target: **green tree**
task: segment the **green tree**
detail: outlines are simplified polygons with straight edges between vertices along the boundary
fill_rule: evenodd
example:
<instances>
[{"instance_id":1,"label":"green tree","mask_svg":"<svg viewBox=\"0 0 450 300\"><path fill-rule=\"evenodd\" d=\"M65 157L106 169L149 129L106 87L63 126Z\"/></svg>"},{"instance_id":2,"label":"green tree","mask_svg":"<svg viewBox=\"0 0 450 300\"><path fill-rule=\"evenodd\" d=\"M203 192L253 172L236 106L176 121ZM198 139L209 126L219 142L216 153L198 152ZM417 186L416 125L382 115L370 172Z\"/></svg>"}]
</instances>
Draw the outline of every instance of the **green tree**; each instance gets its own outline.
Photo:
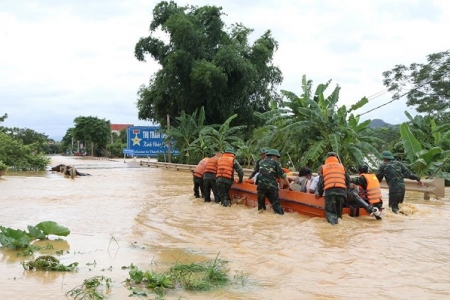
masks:
<instances>
[{"instance_id":1,"label":"green tree","mask_svg":"<svg viewBox=\"0 0 450 300\"><path fill-rule=\"evenodd\" d=\"M25 145L29 145L34 144L34 147L37 151L47 153L49 152L49 147L48 143L51 141L47 135L37 132L31 129L25 128L19 128L15 127L13 128L5 128L3 131L10 136L15 139L21 141Z\"/></svg>"},{"instance_id":2,"label":"green tree","mask_svg":"<svg viewBox=\"0 0 450 300\"><path fill-rule=\"evenodd\" d=\"M74 128L72 127L67 129L66 133L63 137L61 141L61 148L64 153L68 150L72 155L73 151L78 147L76 138L75 140L74 132Z\"/></svg>"},{"instance_id":3,"label":"green tree","mask_svg":"<svg viewBox=\"0 0 450 300\"><path fill-rule=\"evenodd\" d=\"M5 120L8 116L6 113L4 115L0 117L0 123L4 122ZM2 128L1 125L0 128Z\"/></svg>"},{"instance_id":4,"label":"green tree","mask_svg":"<svg viewBox=\"0 0 450 300\"><path fill-rule=\"evenodd\" d=\"M4 132L0 132L0 161L3 161L9 168L9 170L16 171L41 171L46 169L50 162L50 159L44 155L44 153L38 151L35 144L25 145L19 140L13 138Z\"/></svg>"},{"instance_id":5,"label":"green tree","mask_svg":"<svg viewBox=\"0 0 450 300\"><path fill-rule=\"evenodd\" d=\"M252 30L241 24L232 25L229 32L225 30L222 8L214 6L179 6L174 2L161 1L153 10L153 19L150 25L150 36L140 39L135 48L135 57L143 62L148 54L162 66L152 77L148 86L142 86L138 92L137 106L139 119L154 121L165 125L167 114L178 117L183 110L188 115L203 106L205 110L205 124L222 124L233 114L238 113L237 124L253 125L260 121L252 114L256 111L263 112L269 109L269 101L280 99L276 88L282 81L282 74L278 67L273 65L273 55L279 45L268 30L251 45L249 45L248 38ZM168 36L169 41L156 37L161 31Z\"/></svg>"},{"instance_id":6,"label":"green tree","mask_svg":"<svg viewBox=\"0 0 450 300\"><path fill-rule=\"evenodd\" d=\"M93 155L100 156L105 152L106 146L110 140L111 131L110 128L110 121L91 116L87 117L80 116L74 119L74 123L75 125L72 133L75 140L84 142L85 147L91 146L90 152L92 156Z\"/></svg>"},{"instance_id":7,"label":"green tree","mask_svg":"<svg viewBox=\"0 0 450 300\"><path fill-rule=\"evenodd\" d=\"M414 106L419 113L425 113L434 117L439 120L450 120L449 103L450 105L450 51L446 51L428 55L426 64L413 63L408 67L404 65L396 65L393 69L383 72L384 79L383 83L387 87L389 91L394 92L393 99L399 99L406 94L408 106Z\"/></svg>"},{"instance_id":8,"label":"green tree","mask_svg":"<svg viewBox=\"0 0 450 300\"><path fill-rule=\"evenodd\" d=\"M374 147L380 152L381 152L387 149L392 149L395 145L400 139L400 133L398 124L393 126L387 126L383 127L371 128L369 131L370 135L375 137L379 139L381 141L378 143L374 144Z\"/></svg>"}]
</instances>

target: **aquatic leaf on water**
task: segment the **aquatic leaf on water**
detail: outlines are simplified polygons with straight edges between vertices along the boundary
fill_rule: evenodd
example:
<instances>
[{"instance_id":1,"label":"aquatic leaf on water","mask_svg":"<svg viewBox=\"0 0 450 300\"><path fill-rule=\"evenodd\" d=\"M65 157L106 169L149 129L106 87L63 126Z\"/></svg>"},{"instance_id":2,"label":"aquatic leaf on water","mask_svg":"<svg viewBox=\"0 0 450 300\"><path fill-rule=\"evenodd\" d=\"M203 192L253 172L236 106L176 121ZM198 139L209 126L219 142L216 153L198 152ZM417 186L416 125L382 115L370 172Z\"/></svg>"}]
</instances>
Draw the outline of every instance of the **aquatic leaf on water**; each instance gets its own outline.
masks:
<instances>
[{"instance_id":1,"label":"aquatic leaf on water","mask_svg":"<svg viewBox=\"0 0 450 300\"><path fill-rule=\"evenodd\" d=\"M144 273L143 271L138 269L136 266L132 265L131 265L129 273L131 279L136 283L141 283L144 277Z\"/></svg>"},{"instance_id":2,"label":"aquatic leaf on water","mask_svg":"<svg viewBox=\"0 0 450 300\"><path fill-rule=\"evenodd\" d=\"M52 221L43 221L36 225L36 228L42 230L44 234L48 235L53 234L51 235L63 236L67 236L70 234L70 230L67 228L63 226L57 224L56 222Z\"/></svg>"},{"instance_id":3,"label":"aquatic leaf on water","mask_svg":"<svg viewBox=\"0 0 450 300\"><path fill-rule=\"evenodd\" d=\"M37 239L45 239L46 237L46 235L39 229L34 226L28 225L27 227L30 235L34 238Z\"/></svg>"},{"instance_id":4,"label":"aquatic leaf on water","mask_svg":"<svg viewBox=\"0 0 450 300\"><path fill-rule=\"evenodd\" d=\"M3 227L4 226L0 226L1 233L0 234L0 242L3 246L14 249L23 248L25 248L29 246L30 238L26 232L22 230Z\"/></svg>"}]
</instances>

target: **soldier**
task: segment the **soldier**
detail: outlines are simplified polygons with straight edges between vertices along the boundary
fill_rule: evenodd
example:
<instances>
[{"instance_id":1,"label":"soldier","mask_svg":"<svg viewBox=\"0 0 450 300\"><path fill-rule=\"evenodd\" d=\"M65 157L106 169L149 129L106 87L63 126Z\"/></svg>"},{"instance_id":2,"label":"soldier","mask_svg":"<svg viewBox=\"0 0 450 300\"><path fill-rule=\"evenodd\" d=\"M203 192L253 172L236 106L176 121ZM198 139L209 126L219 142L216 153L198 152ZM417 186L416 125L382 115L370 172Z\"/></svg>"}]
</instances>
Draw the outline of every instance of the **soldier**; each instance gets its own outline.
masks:
<instances>
[{"instance_id":1,"label":"soldier","mask_svg":"<svg viewBox=\"0 0 450 300\"><path fill-rule=\"evenodd\" d=\"M342 210L344 202L347 197L347 190L350 186L350 178L343 166L338 159L336 153L332 152L328 152L325 163L322 167L322 176L319 178L318 189L314 197L318 198L325 193L325 212L327 221L332 225L338 224L338 218L342 218Z\"/></svg>"},{"instance_id":2,"label":"soldier","mask_svg":"<svg viewBox=\"0 0 450 300\"><path fill-rule=\"evenodd\" d=\"M351 183L350 187L353 188L353 185L356 185L357 191L360 197L368 203L380 209L382 208L382 196L379 182L377 178L374 173L369 173L367 165L361 164L358 168L359 173L358 177L351 178ZM350 193L348 196L350 197Z\"/></svg>"},{"instance_id":3,"label":"soldier","mask_svg":"<svg viewBox=\"0 0 450 300\"><path fill-rule=\"evenodd\" d=\"M260 159L257 160L253 171L251 174L248 179L251 179L256 176L259 172L259 162L264 159L265 159L267 154L268 150L267 148L261 148L260 151Z\"/></svg>"},{"instance_id":4,"label":"soldier","mask_svg":"<svg viewBox=\"0 0 450 300\"><path fill-rule=\"evenodd\" d=\"M205 170L203 176L203 185L205 202L211 202L211 190L212 190L214 197L216 203L219 203L219 199L217 195L216 184L216 176L218 159L223 155L220 151L216 151L215 155L209 159L206 165Z\"/></svg>"},{"instance_id":5,"label":"soldier","mask_svg":"<svg viewBox=\"0 0 450 300\"><path fill-rule=\"evenodd\" d=\"M288 184L286 177L287 176L278 160L280 156L279 152L275 149L270 149L267 153L267 157L259 162L259 174L257 177L258 208L258 212L262 212L266 210L265 201L266 197L267 197L272 206L275 213L282 215L284 214L283 208L280 205L278 192L279 190L279 184L276 178L280 178L281 184Z\"/></svg>"},{"instance_id":6,"label":"soldier","mask_svg":"<svg viewBox=\"0 0 450 300\"><path fill-rule=\"evenodd\" d=\"M209 159L208 156L200 161L196 167L193 172L193 179L194 185L193 192L194 190L194 195L196 198L200 198L200 195L203 199L204 197L203 180L203 176L206 166L207 163Z\"/></svg>"},{"instance_id":7,"label":"soldier","mask_svg":"<svg viewBox=\"0 0 450 300\"><path fill-rule=\"evenodd\" d=\"M229 191L234 181L234 171L238 172L239 181L237 182L242 183L244 174L243 170L239 163L235 158L235 154L233 148L228 148L223 155L219 158L216 176L216 181L217 195L220 201L223 206L227 207L231 206Z\"/></svg>"},{"instance_id":8,"label":"soldier","mask_svg":"<svg viewBox=\"0 0 450 300\"><path fill-rule=\"evenodd\" d=\"M398 213L399 209L398 205L403 202L405 194L405 185L404 178L407 178L418 181L418 184L422 186L423 184L420 178L399 161L395 161L393 156L390 151L384 151L382 154L383 161L379 167L376 176L380 182L385 178L389 188L389 206L394 213Z\"/></svg>"}]
</instances>

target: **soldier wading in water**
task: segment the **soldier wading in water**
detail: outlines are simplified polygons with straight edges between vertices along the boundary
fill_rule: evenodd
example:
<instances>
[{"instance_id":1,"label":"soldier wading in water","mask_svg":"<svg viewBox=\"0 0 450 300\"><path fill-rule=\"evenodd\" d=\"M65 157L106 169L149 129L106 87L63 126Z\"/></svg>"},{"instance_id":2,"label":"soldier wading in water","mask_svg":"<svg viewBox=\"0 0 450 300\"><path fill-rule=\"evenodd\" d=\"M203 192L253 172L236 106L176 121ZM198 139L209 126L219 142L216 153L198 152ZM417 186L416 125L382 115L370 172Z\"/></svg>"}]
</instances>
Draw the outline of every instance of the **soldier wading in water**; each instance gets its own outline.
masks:
<instances>
[{"instance_id":1,"label":"soldier wading in water","mask_svg":"<svg viewBox=\"0 0 450 300\"><path fill-rule=\"evenodd\" d=\"M279 189L279 184L276 178L280 178L281 184L288 183L286 179L286 174L283 170L281 164L277 161L280 156L279 152L275 149L270 149L267 153L267 157L259 162L259 174L257 177L257 184L258 206L258 212L263 212L266 208L265 202L266 196L270 202L275 213L282 215L284 214L283 208L281 206L278 193Z\"/></svg>"},{"instance_id":2,"label":"soldier wading in water","mask_svg":"<svg viewBox=\"0 0 450 300\"><path fill-rule=\"evenodd\" d=\"M384 151L382 154L383 161L379 167L376 176L380 182L385 178L389 188L389 206L394 213L398 213L399 209L398 205L404 201L405 191L405 185L404 178L408 178L412 180L416 180L420 186L423 186L420 177L415 174L399 161L395 161L394 157L390 151Z\"/></svg>"}]
</instances>

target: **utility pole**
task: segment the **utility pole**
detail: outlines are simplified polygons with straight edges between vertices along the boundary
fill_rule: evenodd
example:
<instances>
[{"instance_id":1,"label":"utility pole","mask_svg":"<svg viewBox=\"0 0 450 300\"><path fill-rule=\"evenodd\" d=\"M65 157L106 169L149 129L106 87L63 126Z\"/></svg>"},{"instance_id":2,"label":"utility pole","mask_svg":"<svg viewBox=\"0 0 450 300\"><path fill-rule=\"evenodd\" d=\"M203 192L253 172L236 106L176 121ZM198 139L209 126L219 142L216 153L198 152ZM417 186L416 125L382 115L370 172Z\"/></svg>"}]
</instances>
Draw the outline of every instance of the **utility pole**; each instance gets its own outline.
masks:
<instances>
[{"instance_id":1,"label":"utility pole","mask_svg":"<svg viewBox=\"0 0 450 300\"><path fill-rule=\"evenodd\" d=\"M168 144L168 161L170 164L172 159L171 150L171 142L169 139ZM170 130L170 117L168 113L167 116L167 130Z\"/></svg>"}]
</instances>

